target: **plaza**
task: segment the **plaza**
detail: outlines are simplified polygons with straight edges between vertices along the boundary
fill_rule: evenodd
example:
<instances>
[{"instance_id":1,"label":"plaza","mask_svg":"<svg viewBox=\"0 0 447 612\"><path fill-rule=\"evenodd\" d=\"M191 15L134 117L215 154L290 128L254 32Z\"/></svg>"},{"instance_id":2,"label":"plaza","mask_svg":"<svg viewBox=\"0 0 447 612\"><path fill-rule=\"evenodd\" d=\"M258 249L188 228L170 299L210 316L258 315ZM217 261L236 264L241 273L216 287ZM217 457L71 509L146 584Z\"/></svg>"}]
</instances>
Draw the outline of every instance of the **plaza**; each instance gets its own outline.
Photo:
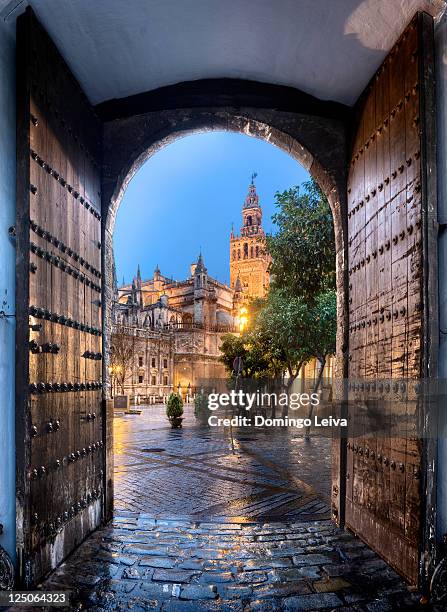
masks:
<instances>
[{"instance_id":1,"label":"plaza","mask_svg":"<svg viewBox=\"0 0 447 612\"><path fill-rule=\"evenodd\" d=\"M164 406L145 406L141 415L115 417L115 515L111 524L95 532L40 588L44 590L71 590L74 594L74 604L96 612L104 610L221 611L331 610L336 608L371 612L419 609L419 594L409 590L399 576L359 539L335 526L330 520L330 438L314 437L307 441L295 432L267 428L254 435L235 429L233 453L228 429L204 427L195 419L191 405L186 407L183 429L172 430L166 418Z\"/></svg>"}]
</instances>

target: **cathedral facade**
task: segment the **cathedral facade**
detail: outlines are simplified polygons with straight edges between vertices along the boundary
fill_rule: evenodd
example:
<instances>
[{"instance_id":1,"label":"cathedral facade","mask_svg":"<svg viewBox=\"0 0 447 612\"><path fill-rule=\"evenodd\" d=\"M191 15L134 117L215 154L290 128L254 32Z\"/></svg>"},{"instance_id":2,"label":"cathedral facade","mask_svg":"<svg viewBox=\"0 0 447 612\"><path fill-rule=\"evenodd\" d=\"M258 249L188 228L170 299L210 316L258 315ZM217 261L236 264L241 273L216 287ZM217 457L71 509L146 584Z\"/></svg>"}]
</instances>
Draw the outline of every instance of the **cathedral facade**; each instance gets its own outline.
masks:
<instances>
[{"instance_id":1,"label":"cathedral facade","mask_svg":"<svg viewBox=\"0 0 447 612\"><path fill-rule=\"evenodd\" d=\"M269 280L268 268L270 260L265 253L265 236L262 226L262 212L253 179L242 209L242 226L240 236L230 235L230 286L223 284L208 274L202 255L191 265L188 277L181 281L176 281L163 275L157 265L151 279L142 280L139 267L132 283L116 288L112 344L119 339L128 343L128 362L119 364L112 361L112 369L118 367L125 370L120 388L115 385L115 392L139 397L141 401L160 401L172 391L179 391L183 397L191 396L200 388L202 381L225 378L227 374L220 360L221 337L225 333L239 333L243 323L244 304L250 297L263 297L268 290Z\"/></svg>"}]
</instances>

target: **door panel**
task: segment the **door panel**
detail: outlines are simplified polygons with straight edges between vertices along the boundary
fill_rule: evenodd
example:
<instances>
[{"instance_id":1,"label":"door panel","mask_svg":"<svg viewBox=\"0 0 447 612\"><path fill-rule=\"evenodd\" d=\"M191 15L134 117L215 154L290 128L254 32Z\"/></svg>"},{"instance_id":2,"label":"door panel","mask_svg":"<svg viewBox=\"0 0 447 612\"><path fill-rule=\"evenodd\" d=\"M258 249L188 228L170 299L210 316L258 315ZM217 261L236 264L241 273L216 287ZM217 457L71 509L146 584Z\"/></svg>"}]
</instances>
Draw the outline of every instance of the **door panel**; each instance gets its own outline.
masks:
<instances>
[{"instance_id":1,"label":"door panel","mask_svg":"<svg viewBox=\"0 0 447 612\"><path fill-rule=\"evenodd\" d=\"M349 374L350 381L366 381L351 386L350 435L347 444L346 503L346 525L357 533L412 583L418 583L423 538L422 503L423 444L414 427L415 418L422 407L415 394L407 393L413 386L408 386L398 402L393 384L378 383L376 387L383 406L383 417L398 413L408 428L395 433L373 435L364 429L359 411L367 381L415 380L426 377L435 348L427 343L429 332L423 317L436 317L436 291L428 291L427 275L434 276L434 269L424 268L422 263L435 260L436 250L427 228L433 221L436 201L433 190L428 215L428 197L435 175L427 176L424 168L433 156L434 141L427 142L426 131L432 120L425 103L434 84L421 62L426 62L432 42L432 25L430 16L419 14L413 20L381 66L357 104L357 123L353 139L348 181L348 248L350 327Z\"/></svg>"},{"instance_id":2,"label":"door panel","mask_svg":"<svg viewBox=\"0 0 447 612\"><path fill-rule=\"evenodd\" d=\"M18 20L17 43L18 120L17 237L17 454L18 548L22 582L29 587L59 563L102 520L104 459L102 416L101 247L100 166L101 127L93 110L53 44L31 11Z\"/></svg>"}]
</instances>

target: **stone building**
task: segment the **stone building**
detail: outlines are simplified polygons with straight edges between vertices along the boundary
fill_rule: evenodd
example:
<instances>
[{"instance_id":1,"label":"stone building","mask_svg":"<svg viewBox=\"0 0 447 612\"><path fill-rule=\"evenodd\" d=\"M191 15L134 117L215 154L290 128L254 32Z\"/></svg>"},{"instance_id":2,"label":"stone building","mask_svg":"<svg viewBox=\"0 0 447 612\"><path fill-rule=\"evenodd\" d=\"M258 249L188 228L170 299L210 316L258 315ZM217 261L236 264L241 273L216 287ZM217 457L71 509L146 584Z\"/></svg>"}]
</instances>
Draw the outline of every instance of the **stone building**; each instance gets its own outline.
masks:
<instances>
[{"instance_id":1,"label":"stone building","mask_svg":"<svg viewBox=\"0 0 447 612\"><path fill-rule=\"evenodd\" d=\"M230 234L230 287L210 277L201 254L190 267L190 274L185 280L177 281L162 274L157 265L151 279L142 280L139 265L132 283L117 288L114 312L114 335L126 336L133 358L126 367L124 390L126 394L150 401L159 401L173 390L180 391L184 397L191 395L207 380L226 378L227 374L220 360L221 336L227 332L240 333L246 322L246 301L253 297L264 297L268 291L270 255L265 251L265 233L262 227L262 211L253 176L242 209L242 226L239 235ZM316 359L311 359L301 370L299 379L311 382L317 375L320 366ZM333 358L329 357L323 375L326 380L332 379ZM123 392L115 379L114 392Z\"/></svg>"},{"instance_id":2,"label":"stone building","mask_svg":"<svg viewBox=\"0 0 447 612\"><path fill-rule=\"evenodd\" d=\"M116 302L114 310L114 320L115 334L122 333L127 335L132 347L133 362L129 366L125 382L125 393L132 395L137 395L154 401L164 396L174 389L181 391L183 396L193 393L203 380L226 377L224 365L219 362L221 335L226 332L237 332L239 328L239 315L243 300L241 287L231 288L209 276L201 254L191 266L189 277L182 281L176 281L161 274L158 265L151 279L142 280L139 267L131 284L116 289Z\"/></svg>"},{"instance_id":3,"label":"stone building","mask_svg":"<svg viewBox=\"0 0 447 612\"><path fill-rule=\"evenodd\" d=\"M163 275L157 265L151 279L142 280L139 265L132 283L117 288L114 315L115 332L119 331L127 335L132 346L133 362L129 367L124 386L127 394L156 401L174 389L181 391L184 396L194 392L201 382L209 379L226 377L225 367L219 362L221 335L226 332L239 332L244 321L244 302L251 297L263 297L268 290L270 257L265 252L265 233L262 227L262 211L254 182L254 174L242 208L242 225L240 236L230 235L230 287L211 277L208 273L201 254L191 266L189 277L182 281L176 281Z\"/></svg>"},{"instance_id":4,"label":"stone building","mask_svg":"<svg viewBox=\"0 0 447 612\"><path fill-rule=\"evenodd\" d=\"M235 287L236 283L240 282L245 297L264 297L268 290L270 278L269 272L270 256L265 250L265 233L262 227L262 211L254 182L255 175L254 173L242 210L242 226L240 230L240 235L234 235L233 229L230 236L230 287Z\"/></svg>"}]
</instances>

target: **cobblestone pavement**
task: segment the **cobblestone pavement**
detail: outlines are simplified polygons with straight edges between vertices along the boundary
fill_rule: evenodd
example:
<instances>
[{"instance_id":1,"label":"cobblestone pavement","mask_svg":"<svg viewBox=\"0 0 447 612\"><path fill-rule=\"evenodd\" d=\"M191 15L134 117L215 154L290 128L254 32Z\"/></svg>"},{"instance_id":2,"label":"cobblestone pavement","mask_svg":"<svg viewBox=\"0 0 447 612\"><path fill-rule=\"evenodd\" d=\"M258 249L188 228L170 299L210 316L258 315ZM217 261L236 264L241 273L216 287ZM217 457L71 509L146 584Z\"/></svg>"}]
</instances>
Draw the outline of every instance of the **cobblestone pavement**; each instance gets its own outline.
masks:
<instances>
[{"instance_id":1,"label":"cobblestone pavement","mask_svg":"<svg viewBox=\"0 0 447 612\"><path fill-rule=\"evenodd\" d=\"M115 506L117 510L128 510L150 514L155 517L171 518L188 517L197 518L218 517L243 520L292 519L300 517L306 520L329 517L330 477L330 439L312 438L308 441L297 433L274 429L240 430L234 432L234 454L229 431L222 428L210 428L201 426L194 417L192 407L186 407L183 429L171 430L162 406L143 408L143 414L115 418Z\"/></svg>"},{"instance_id":2,"label":"cobblestone pavement","mask_svg":"<svg viewBox=\"0 0 447 612\"><path fill-rule=\"evenodd\" d=\"M69 590L73 592L73 609L154 611L171 612L232 611L352 610L368 612L418 609L417 595L410 592L396 573L360 540L336 527L327 519L328 508L325 498L329 492L330 444L326 439L306 441L292 433L235 432L235 455L231 449L228 433L200 428L187 410L183 431L167 429L161 408L146 408L142 415L115 418L116 467L116 511L113 523L93 534L78 549L41 587L46 590Z\"/></svg>"},{"instance_id":3,"label":"cobblestone pavement","mask_svg":"<svg viewBox=\"0 0 447 612\"><path fill-rule=\"evenodd\" d=\"M405 587L399 577L362 542L334 527L330 521L289 523L285 522L249 524L156 520L144 514L130 515L117 515L112 525L99 531L84 543L65 565L59 568L45 584L45 590L75 590L75 600L90 611L115 610L160 610L167 612L231 611L330 610L337 608L368 611L411 610L417 600Z\"/></svg>"}]
</instances>

